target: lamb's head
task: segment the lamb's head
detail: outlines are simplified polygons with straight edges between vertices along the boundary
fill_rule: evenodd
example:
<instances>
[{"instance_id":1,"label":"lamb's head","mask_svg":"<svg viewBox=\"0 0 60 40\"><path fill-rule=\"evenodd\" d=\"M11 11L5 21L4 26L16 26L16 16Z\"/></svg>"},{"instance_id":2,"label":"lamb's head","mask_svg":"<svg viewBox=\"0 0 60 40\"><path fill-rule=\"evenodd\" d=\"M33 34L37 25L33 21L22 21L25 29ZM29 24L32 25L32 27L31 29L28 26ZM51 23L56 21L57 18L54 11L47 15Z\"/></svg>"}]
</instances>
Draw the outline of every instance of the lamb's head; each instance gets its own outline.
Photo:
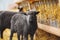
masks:
<instances>
[{"instance_id":1,"label":"lamb's head","mask_svg":"<svg viewBox=\"0 0 60 40\"><path fill-rule=\"evenodd\" d=\"M37 20L37 19L36 15L40 12L38 11L28 11L27 14L29 17L29 21L32 22L35 20Z\"/></svg>"}]
</instances>

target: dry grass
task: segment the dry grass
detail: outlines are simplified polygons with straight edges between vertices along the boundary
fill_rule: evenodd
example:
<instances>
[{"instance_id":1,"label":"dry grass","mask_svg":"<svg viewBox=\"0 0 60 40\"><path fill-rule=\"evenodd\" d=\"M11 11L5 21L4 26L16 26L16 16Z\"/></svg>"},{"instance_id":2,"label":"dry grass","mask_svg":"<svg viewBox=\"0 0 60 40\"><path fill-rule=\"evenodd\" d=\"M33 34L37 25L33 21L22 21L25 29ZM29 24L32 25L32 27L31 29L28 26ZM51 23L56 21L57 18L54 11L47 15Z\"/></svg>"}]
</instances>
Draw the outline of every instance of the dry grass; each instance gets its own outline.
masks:
<instances>
[{"instance_id":1,"label":"dry grass","mask_svg":"<svg viewBox=\"0 0 60 40\"><path fill-rule=\"evenodd\" d=\"M60 39L57 39L59 38L51 34L47 33L46 32L39 29L38 29L35 34L35 36L34 40L60 40ZM0 40L9 40L10 32L10 30L8 29L6 29L3 34L3 39L0 38ZM17 40L17 35L18 34L14 33L13 38L13 40ZM29 37L29 39L30 39L30 38Z\"/></svg>"}]
</instances>

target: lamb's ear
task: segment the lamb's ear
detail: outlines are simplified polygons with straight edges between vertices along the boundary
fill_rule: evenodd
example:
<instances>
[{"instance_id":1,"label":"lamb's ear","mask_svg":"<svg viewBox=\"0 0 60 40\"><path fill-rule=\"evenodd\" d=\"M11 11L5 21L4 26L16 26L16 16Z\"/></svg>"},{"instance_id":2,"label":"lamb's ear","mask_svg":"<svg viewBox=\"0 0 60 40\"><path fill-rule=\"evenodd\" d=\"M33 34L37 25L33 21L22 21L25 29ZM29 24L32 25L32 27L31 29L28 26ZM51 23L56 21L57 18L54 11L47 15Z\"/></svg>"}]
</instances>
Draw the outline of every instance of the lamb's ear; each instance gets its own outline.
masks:
<instances>
[{"instance_id":1,"label":"lamb's ear","mask_svg":"<svg viewBox=\"0 0 60 40\"><path fill-rule=\"evenodd\" d=\"M36 14L39 14L39 11L36 11Z\"/></svg>"}]
</instances>

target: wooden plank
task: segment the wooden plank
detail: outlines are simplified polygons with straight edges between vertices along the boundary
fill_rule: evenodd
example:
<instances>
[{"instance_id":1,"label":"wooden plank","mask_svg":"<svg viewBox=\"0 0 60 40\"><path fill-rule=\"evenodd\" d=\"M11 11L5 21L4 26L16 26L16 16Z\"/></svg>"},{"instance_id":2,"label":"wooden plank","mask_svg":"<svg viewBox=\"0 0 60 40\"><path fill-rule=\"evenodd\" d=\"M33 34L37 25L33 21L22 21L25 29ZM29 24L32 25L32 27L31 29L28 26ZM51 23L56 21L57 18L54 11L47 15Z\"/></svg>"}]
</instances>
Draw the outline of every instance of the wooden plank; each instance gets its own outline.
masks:
<instances>
[{"instance_id":1,"label":"wooden plank","mask_svg":"<svg viewBox=\"0 0 60 40\"><path fill-rule=\"evenodd\" d=\"M46 25L38 23L38 28L47 32L55 35L60 37L60 28L58 28Z\"/></svg>"}]
</instances>

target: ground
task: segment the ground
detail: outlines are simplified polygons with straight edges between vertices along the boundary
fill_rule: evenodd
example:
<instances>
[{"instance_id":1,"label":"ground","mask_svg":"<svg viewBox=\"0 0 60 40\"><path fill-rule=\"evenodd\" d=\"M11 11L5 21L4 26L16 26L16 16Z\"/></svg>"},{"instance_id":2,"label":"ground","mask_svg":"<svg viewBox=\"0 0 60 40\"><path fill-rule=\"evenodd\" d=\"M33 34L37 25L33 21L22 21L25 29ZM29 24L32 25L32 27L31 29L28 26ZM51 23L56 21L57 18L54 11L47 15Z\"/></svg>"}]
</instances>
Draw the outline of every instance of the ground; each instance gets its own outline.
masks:
<instances>
[{"instance_id":1,"label":"ground","mask_svg":"<svg viewBox=\"0 0 60 40\"><path fill-rule=\"evenodd\" d=\"M45 31L38 29L37 30L35 34L34 40L60 40L59 37L56 36L45 32ZM10 33L10 29L6 29L3 34L3 39L0 38L0 40L9 40ZM18 34L14 33L13 38L13 40L17 40L17 35ZM30 38L29 37L29 39L30 39Z\"/></svg>"}]
</instances>

